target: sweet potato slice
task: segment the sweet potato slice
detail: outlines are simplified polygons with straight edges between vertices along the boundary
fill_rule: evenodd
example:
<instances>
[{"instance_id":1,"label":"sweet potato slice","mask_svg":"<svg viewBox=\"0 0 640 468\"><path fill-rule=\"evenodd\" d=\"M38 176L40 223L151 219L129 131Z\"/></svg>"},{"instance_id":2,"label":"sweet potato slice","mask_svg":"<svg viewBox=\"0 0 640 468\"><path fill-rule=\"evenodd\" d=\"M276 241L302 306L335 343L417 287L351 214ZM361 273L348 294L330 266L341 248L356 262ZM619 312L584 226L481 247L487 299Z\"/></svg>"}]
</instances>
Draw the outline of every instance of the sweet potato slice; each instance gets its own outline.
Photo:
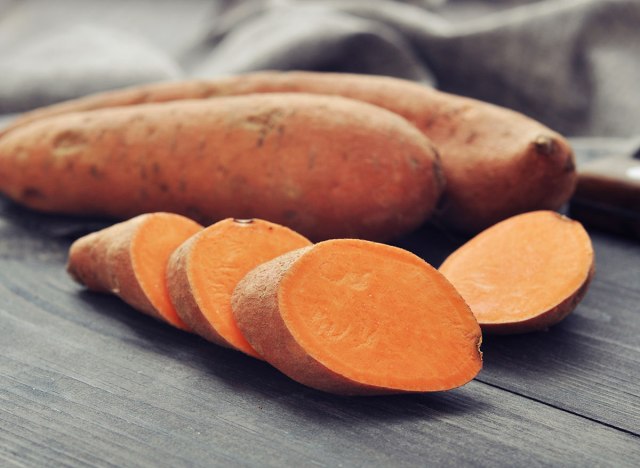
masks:
<instances>
[{"instance_id":1,"label":"sweet potato slice","mask_svg":"<svg viewBox=\"0 0 640 468\"><path fill-rule=\"evenodd\" d=\"M482 364L479 349L482 334L475 318L457 291L440 273L415 255L398 248L361 240L343 239L327 241L288 253L254 269L239 283L232 296L233 312L241 331L249 342L266 360L296 381L311 387L333 393L354 395L447 390L465 384L479 372Z\"/></svg>"},{"instance_id":2,"label":"sweet potato slice","mask_svg":"<svg viewBox=\"0 0 640 468\"><path fill-rule=\"evenodd\" d=\"M165 279L168 259L173 251L187 239L200 230L202 226L186 217L174 214L161 212L141 215L78 239L71 245L67 269L70 275L78 282L97 292L109 292L118 296L127 303L138 310L183 330L190 330L178 316L170 300Z\"/></svg>"},{"instance_id":3,"label":"sweet potato slice","mask_svg":"<svg viewBox=\"0 0 640 468\"><path fill-rule=\"evenodd\" d=\"M484 332L502 334L521 333L545 329L564 319L576 306L584 296L594 272L594 254L590 238L580 223L552 211L537 211L516 216L501 222L479 234L450 255L439 269L459 291L471 308Z\"/></svg>"},{"instance_id":4,"label":"sweet potato slice","mask_svg":"<svg viewBox=\"0 0 640 468\"><path fill-rule=\"evenodd\" d=\"M188 240L175 251L170 259L167 274L170 296L180 317L199 335L217 344L239 350L255 357L260 357L242 335L236 324L231 311L231 296L235 287L245 274L260 264L285 253L312 244L306 238L283 226L257 219L227 219L210 226Z\"/></svg>"}]
</instances>

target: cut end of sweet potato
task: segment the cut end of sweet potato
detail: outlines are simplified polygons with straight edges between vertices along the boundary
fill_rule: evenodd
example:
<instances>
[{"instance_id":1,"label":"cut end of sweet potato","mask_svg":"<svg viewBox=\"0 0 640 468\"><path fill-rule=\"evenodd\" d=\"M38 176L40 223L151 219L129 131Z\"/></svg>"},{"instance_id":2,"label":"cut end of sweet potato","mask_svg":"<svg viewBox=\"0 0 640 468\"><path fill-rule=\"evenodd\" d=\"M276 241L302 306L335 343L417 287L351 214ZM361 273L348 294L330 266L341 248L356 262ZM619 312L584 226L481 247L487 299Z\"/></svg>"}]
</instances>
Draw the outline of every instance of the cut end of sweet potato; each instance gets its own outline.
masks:
<instances>
[{"instance_id":1,"label":"cut end of sweet potato","mask_svg":"<svg viewBox=\"0 0 640 468\"><path fill-rule=\"evenodd\" d=\"M314 388L334 393L354 395L436 391L451 389L467 383L480 371L482 363L479 348L481 337L480 328L465 302L453 287L440 273L418 257L401 249L367 241L344 239L323 242L280 257L255 269L244 278L234 293L233 310L242 333L266 360L295 380Z\"/></svg>"},{"instance_id":2,"label":"cut end of sweet potato","mask_svg":"<svg viewBox=\"0 0 640 468\"><path fill-rule=\"evenodd\" d=\"M172 325L183 330L190 331L190 327L180 318L170 300L166 280L168 262L171 255L182 243L202 229L201 225L185 217L176 214L166 213L154 213L149 215L145 221L138 230L131 243L131 260L138 281L149 301L163 319Z\"/></svg>"},{"instance_id":3,"label":"cut end of sweet potato","mask_svg":"<svg viewBox=\"0 0 640 468\"><path fill-rule=\"evenodd\" d=\"M536 211L512 217L487 229L451 254L439 269L458 290L470 307L484 331L503 334L527 332L544 329L561 321L572 311L585 294L594 272L594 254L590 239L581 224L552 211Z\"/></svg>"},{"instance_id":4,"label":"cut end of sweet potato","mask_svg":"<svg viewBox=\"0 0 640 468\"><path fill-rule=\"evenodd\" d=\"M260 357L239 330L231 310L231 296L235 287L245 274L260 264L292 250L309 245L310 241L288 228L258 219L227 219L210 226L186 242L174 253L169 264L168 273L169 292L179 314L186 323L198 334L212 342L239 350L254 357Z\"/></svg>"}]
</instances>

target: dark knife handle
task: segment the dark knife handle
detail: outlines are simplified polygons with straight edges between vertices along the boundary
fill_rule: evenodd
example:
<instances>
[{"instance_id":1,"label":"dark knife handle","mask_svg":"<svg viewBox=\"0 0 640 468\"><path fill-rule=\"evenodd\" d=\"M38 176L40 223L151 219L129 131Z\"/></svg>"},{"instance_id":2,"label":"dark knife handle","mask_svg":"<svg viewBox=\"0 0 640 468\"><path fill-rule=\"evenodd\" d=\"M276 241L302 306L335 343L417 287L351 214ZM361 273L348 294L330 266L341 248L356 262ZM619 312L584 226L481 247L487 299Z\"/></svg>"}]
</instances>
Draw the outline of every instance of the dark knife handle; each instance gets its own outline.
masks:
<instances>
[{"instance_id":1,"label":"dark knife handle","mask_svg":"<svg viewBox=\"0 0 640 468\"><path fill-rule=\"evenodd\" d=\"M570 210L571 216L589 226L617 233L640 238L640 158L640 151L631 157L625 156L614 156L595 160L579 168L578 182L576 191L571 201Z\"/></svg>"}]
</instances>

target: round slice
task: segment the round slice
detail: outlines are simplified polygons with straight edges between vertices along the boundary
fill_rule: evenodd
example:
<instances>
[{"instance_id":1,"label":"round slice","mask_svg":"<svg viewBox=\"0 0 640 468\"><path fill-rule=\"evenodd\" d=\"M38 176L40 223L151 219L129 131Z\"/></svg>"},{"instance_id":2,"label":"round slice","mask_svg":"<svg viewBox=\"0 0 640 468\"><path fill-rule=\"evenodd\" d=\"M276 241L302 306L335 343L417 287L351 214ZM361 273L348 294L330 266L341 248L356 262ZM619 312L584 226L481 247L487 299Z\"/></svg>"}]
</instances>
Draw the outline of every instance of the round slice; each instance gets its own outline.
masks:
<instances>
[{"instance_id":1,"label":"round slice","mask_svg":"<svg viewBox=\"0 0 640 468\"><path fill-rule=\"evenodd\" d=\"M288 252L312 244L309 240L297 233L283 226L257 219L225 219L205 229L187 241L176 250L170 259L167 274L170 296L180 317L200 336L219 345L233 348L255 357L260 357L246 340L236 325L231 309L231 296L234 289L243 276L258 265Z\"/></svg>"},{"instance_id":2,"label":"round slice","mask_svg":"<svg viewBox=\"0 0 640 468\"><path fill-rule=\"evenodd\" d=\"M282 256L254 269L238 285L233 295L233 311L240 329L249 342L266 360L296 381L314 388L338 394L376 394L446 390L465 384L480 371L482 363L479 348L481 333L475 318L456 290L440 273L415 255L398 248L361 240L343 239L323 242Z\"/></svg>"},{"instance_id":3,"label":"round slice","mask_svg":"<svg viewBox=\"0 0 640 468\"><path fill-rule=\"evenodd\" d=\"M584 296L594 272L594 254L590 238L580 223L551 211L536 211L509 218L480 233L449 256L439 269L458 290L470 307L485 332L505 334L521 333L544 329L561 321L572 311Z\"/></svg>"}]
</instances>

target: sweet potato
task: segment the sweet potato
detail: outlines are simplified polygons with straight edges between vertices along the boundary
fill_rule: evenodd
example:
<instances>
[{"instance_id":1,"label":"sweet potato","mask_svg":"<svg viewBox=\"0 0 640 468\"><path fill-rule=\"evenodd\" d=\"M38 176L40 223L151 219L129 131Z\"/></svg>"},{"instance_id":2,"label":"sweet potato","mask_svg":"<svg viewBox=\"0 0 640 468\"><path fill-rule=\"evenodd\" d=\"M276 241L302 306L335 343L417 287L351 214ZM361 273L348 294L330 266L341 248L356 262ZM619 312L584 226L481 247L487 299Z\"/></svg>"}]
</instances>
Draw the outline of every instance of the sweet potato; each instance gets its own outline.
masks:
<instances>
[{"instance_id":1,"label":"sweet potato","mask_svg":"<svg viewBox=\"0 0 640 468\"><path fill-rule=\"evenodd\" d=\"M168 259L173 251L187 239L203 227L191 220L179 215L168 213L153 213L139 216L83 237L75 241L70 248L67 270L74 279L94 291L113 293L137 310L184 330L190 329L178 316L170 300L165 279Z\"/></svg>"},{"instance_id":2,"label":"sweet potato","mask_svg":"<svg viewBox=\"0 0 640 468\"><path fill-rule=\"evenodd\" d=\"M581 224L554 212L540 211L519 215L501 222L479 234L450 255L439 269L459 291L471 308L484 332L502 334L521 333L545 329L564 319L576 306L585 295L594 272L594 254L590 239Z\"/></svg>"},{"instance_id":3,"label":"sweet potato","mask_svg":"<svg viewBox=\"0 0 640 468\"><path fill-rule=\"evenodd\" d=\"M286 227L258 219L241 220L226 219L204 229L183 243L171 256L167 270L167 282L170 296L178 314L191 328L194 332L217 344L239 350L255 357L259 356L239 331L231 310L231 296L236 285L251 269L289 251L310 245L310 241Z\"/></svg>"},{"instance_id":4,"label":"sweet potato","mask_svg":"<svg viewBox=\"0 0 640 468\"><path fill-rule=\"evenodd\" d=\"M573 153L566 140L546 127L516 112L471 99L443 93L421 85L394 78L340 74L300 72L263 72L221 79L154 84L100 94L33 111L19 119L8 130L62 113L91 110L115 106L134 106L142 103L207 98L251 93L296 92L339 95L367 102L385 108L406 118L432 140L440 152L447 185L439 216L440 221L451 228L470 233L475 233L501 220L519 213L534 210L559 208L572 194L576 181Z\"/></svg>"},{"instance_id":5,"label":"sweet potato","mask_svg":"<svg viewBox=\"0 0 640 468\"><path fill-rule=\"evenodd\" d=\"M353 395L446 390L465 384L479 372L482 364L479 349L482 334L475 318L457 291L440 273L418 257L402 249L360 240L343 239L327 241L285 254L252 270L237 286L232 297L233 312L240 330L254 349L270 363L295 380L310 387L334 393Z\"/></svg>"},{"instance_id":6,"label":"sweet potato","mask_svg":"<svg viewBox=\"0 0 640 468\"><path fill-rule=\"evenodd\" d=\"M412 231L432 213L443 186L437 154L426 137L402 117L373 105L339 97L298 94L268 94L153 104L67 114L40 120L13 130L0 139L0 189L11 198L35 209L52 212L101 215L123 218L145 212L166 211L183 214L205 224L225 218L261 218L286 225L315 240L337 237L357 237L384 240Z\"/></svg>"}]
</instances>

